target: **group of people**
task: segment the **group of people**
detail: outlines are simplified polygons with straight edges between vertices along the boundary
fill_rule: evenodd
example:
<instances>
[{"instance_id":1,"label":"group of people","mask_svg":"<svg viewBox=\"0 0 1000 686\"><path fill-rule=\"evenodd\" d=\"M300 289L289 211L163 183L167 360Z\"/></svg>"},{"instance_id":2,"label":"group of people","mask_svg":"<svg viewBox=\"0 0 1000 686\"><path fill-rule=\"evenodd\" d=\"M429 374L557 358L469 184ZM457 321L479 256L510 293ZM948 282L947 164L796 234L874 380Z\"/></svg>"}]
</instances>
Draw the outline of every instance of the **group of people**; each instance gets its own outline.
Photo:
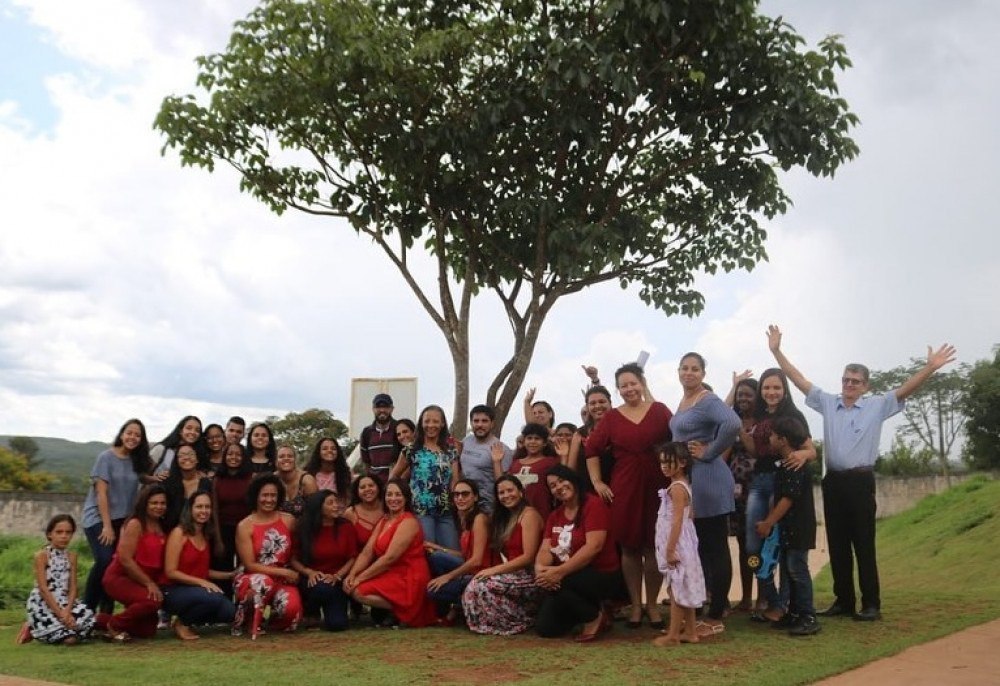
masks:
<instances>
[{"instance_id":1,"label":"group of people","mask_svg":"<svg viewBox=\"0 0 1000 686\"><path fill-rule=\"evenodd\" d=\"M477 634L511 635L533 628L544 638L575 633L575 641L591 642L609 629L618 612L630 630L647 624L662 631L658 645L692 642L723 632L733 571L727 537L737 535L743 596L737 608L801 636L819 632L807 558L817 534L808 465L818 457L803 416L791 399L789 380L824 418L824 506L836 600L824 614L873 621L881 616L874 542L874 464L881 426L932 373L955 358L950 345L928 353L927 364L916 375L886 395L868 396L868 369L848 364L839 396L823 392L790 363L781 348L781 331L772 325L766 336L778 366L759 375L735 374L728 399L718 398L705 383L706 360L696 352L683 355L677 372L684 393L673 412L653 397L640 364L625 364L614 373L619 406L590 366L581 426L556 422L553 408L530 391L525 401L525 425L513 450L493 434L493 408L479 404L470 411L471 433L459 441L450 435L445 410L431 404L414 421L394 418L392 397L381 392L373 400L374 421L360 436L361 461L354 475L334 438L320 439L302 468L292 446L278 445L265 422L252 425L244 448L245 421L233 416L225 427L185 416L165 439L151 449L142 421L130 419L95 463L81 522L94 557L82 602L77 599L75 557L66 550L77 524L67 515L56 516L45 531L50 543L36 556L36 587L29 599L26 633L38 640L73 644L96 630L116 643L149 636L167 619L180 639L197 639L197 625L230 623L234 634L295 630L306 617L332 631L346 630L366 606L374 623L415 627L463 622ZM773 574L757 570L759 600L753 603L752 580L764 540L777 529L780 587ZM853 557L857 555L862 609L855 613ZM665 584L670 598L669 624L658 600Z\"/></svg>"}]
</instances>

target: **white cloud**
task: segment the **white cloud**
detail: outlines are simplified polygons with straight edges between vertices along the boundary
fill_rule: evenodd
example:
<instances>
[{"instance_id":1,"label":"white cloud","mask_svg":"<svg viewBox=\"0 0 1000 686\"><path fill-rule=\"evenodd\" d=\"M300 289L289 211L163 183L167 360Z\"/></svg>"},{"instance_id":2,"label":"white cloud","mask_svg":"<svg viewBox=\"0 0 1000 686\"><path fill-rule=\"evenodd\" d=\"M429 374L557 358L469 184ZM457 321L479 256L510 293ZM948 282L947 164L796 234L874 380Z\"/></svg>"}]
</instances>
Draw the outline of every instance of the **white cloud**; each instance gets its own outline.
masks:
<instances>
[{"instance_id":1,"label":"white cloud","mask_svg":"<svg viewBox=\"0 0 1000 686\"><path fill-rule=\"evenodd\" d=\"M47 74L44 82L57 118L43 129L21 101L0 102L0 185L5 195L0 261L0 432L88 439L110 437L126 416L142 415L163 435L183 414L196 413L208 422L239 411L249 417L318 405L343 413L354 376L418 376L421 403L451 404L451 364L440 334L379 250L342 223L289 214L279 218L239 191L235 173L182 168L175 156L160 157L161 139L151 125L164 95L194 90L194 56L222 50L233 22L253 7L252 1L74 3L15 0L14 4L76 68ZM1000 289L1000 251L990 199L1000 183L996 166L998 95L990 85L1000 61L993 39L999 12L987 3L926 4L920 12L900 3L814 4L767 2L764 11L782 13L811 38L843 32L856 66L840 78L843 93L864 121L857 135L863 154L830 181L793 173L785 178L796 207L769 228L770 261L751 272L700 280L709 304L697 320L665 317L611 283L559 302L541 335L526 383L556 407L558 420L577 420L584 363L596 363L610 385L614 369L642 349L652 352L648 373L656 396L674 407L679 396L675 370L680 354L694 348L709 358L708 381L724 394L733 370L771 366L762 332L771 321L784 327L788 353L816 383L834 385L843 363L854 359L887 368L923 352L925 343L956 342L964 361L983 357L997 341L995 293ZM509 330L499 306L487 298L474 304L471 402L482 399L494 371L508 356ZM516 406L504 435L520 428L520 406ZM433 272L421 267L420 276L433 285Z\"/></svg>"}]
</instances>

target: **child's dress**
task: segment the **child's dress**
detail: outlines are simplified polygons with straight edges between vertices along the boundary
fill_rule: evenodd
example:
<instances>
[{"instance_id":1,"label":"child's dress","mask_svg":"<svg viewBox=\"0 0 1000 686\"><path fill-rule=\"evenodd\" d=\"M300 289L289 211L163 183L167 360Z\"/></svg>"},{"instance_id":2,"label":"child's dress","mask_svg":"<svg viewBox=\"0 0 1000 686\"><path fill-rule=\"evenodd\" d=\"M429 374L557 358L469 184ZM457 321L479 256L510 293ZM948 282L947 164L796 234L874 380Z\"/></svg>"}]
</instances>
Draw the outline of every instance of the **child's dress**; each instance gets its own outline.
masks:
<instances>
[{"instance_id":1,"label":"child's dress","mask_svg":"<svg viewBox=\"0 0 1000 686\"><path fill-rule=\"evenodd\" d=\"M50 643L59 643L71 637L82 639L88 637L94 627L95 615L79 598L73 603L72 614L76 625L76 629L68 629L51 610L45 601L36 584L27 600L27 619L31 634L34 639ZM46 581L48 589L61 606L65 606L68 599L70 584L71 563L67 551L47 545L48 562L46 568Z\"/></svg>"},{"instance_id":2,"label":"child's dress","mask_svg":"<svg viewBox=\"0 0 1000 686\"><path fill-rule=\"evenodd\" d=\"M667 488L658 491L661 501L656 523L655 538L655 548L659 569L664 576L666 585L671 591L672 601L682 608L698 608L706 602L706 590L704 576L698 553L698 540L691 514L691 488L684 482L674 482ZM684 509L682 525L675 552L681 561L673 567L667 565L667 547L672 527L674 510L670 490L677 487L682 487L687 491L689 503Z\"/></svg>"}]
</instances>

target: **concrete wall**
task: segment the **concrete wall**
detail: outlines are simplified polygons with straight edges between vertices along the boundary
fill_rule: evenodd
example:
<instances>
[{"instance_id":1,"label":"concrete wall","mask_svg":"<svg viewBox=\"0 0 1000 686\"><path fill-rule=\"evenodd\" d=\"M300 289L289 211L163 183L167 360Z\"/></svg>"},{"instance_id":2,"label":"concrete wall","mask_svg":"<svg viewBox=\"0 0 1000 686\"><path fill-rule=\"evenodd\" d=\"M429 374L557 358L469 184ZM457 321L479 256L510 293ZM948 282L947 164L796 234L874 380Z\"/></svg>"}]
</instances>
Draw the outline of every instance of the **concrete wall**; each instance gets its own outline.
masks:
<instances>
[{"instance_id":1,"label":"concrete wall","mask_svg":"<svg viewBox=\"0 0 1000 686\"><path fill-rule=\"evenodd\" d=\"M876 476L876 490L877 518L884 518L900 513L912 507L925 496L941 492L948 488L945 478L941 476L913 477L884 477ZM821 489L818 485L814 487L814 498L818 521L823 523L823 503ZM956 485L975 475L973 474L962 474L951 476L951 485ZM992 478L997 478L997 474L986 474Z\"/></svg>"},{"instance_id":2,"label":"concrete wall","mask_svg":"<svg viewBox=\"0 0 1000 686\"><path fill-rule=\"evenodd\" d=\"M81 525L82 508L85 496L80 494L21 492L23 491L0 491L0 532L7 534L42 536L49 520L56 514L69 513L77 520L78 535L82 536Z\"/></svg>"},{"instance_id":3,"label":"concrete wall","mask_svg":"<svg viewBox=\"0 0 1000 686\"><path fill-rule=\"evenodd\" d=\"M17 492L0 491L0 534L39 535L43 533L46 524L53 515L60 513L70 513L76 518L79 527L84 496L75 494ZM940 476L928 477L876 477L876 498L879 518L897 514L911 507L927 495L940 492L946 489L945 479ZM823 506L820 486L815 486L814 494L818 520L823 522ZM951 484L957 484L967 479L970 475L960 475L951 477Z\"/></svg>"}]
</instances>

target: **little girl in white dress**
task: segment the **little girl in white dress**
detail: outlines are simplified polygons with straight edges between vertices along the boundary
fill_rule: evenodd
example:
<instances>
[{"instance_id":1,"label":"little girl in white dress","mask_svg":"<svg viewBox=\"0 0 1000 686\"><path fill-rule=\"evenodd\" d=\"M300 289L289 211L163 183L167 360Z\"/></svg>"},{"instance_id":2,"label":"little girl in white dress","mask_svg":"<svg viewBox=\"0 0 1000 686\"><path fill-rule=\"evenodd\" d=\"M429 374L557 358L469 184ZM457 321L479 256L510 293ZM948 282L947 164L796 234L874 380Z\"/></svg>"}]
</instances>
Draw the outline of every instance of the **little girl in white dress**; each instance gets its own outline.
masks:
<instances>
[{"instance_id":1,"label":"little girl in white dress","mask_svg":"<svg viewBox=\"0 0 1000 686\"><path fill-rule=\"evenodd\" d=\"M671 480L668 488L659 490L661 501L655 531L655 547L659 569L663 573L671 600L670 623L667 633L652 642L662 646L698 642L694 610L706 602L705 580L698 553L698 540L692 517L691 490L687 475L690 463L690 456L684 443L674 442L659 446L657 453L662 473Z\"/></svg>"}]
</instances>

